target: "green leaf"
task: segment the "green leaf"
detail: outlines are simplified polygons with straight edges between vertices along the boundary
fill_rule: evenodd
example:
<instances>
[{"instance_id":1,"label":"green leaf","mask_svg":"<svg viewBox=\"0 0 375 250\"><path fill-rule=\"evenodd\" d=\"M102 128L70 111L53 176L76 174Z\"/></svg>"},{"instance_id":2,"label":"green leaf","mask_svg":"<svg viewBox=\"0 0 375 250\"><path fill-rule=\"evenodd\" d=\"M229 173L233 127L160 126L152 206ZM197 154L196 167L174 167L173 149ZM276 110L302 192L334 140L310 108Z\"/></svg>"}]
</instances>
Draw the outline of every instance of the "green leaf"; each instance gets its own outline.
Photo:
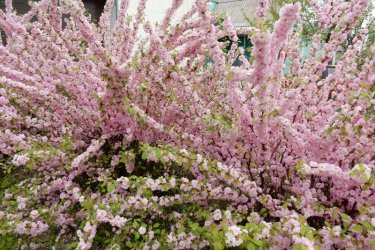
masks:
<instances>
[{"instance_id":1,"label":"green leaf","mask_svg":"<svg viewBox=\"0 0 375 250\"><path fill-rule=\"evenodd\" d=\"M148 198L152 197L153 194L151 190L144 188L142 188L142 193L144 197Z\"/></svg>"},{"instance_id":2,"label":"green leaf","mask_svg":"<svg viewBox=\"0 0 375 250\"><path fill-rule=\"evenodd\" d=\"M352 228L353 230L358 232L362 232L363 229L361 225L356 224L352 226Z\"/></svg>"},{"instance_id":3,"label":"green leaf","mask_svg":"<svg viewBox=\"0 0 375 250\"><path fill-rule=\"evenodd\" d=\"M162 190L165 191L169 190L168 189L168 184L163 184L162 186Z\"/></svg>"},{"instance_id":4,"label":"green leaf","mask_svg":"<svg viewBox=\"0 0 375 250\"><path fill-rule=\"evenodd\" d=\"M367 120L371 118L371 117L375 115L375 110L373 105L371 106L370 107L366 109L365 119Z\"/></svg>"},{"instance_id":5,"label":"green leaf","mask_svg":"<svg viewBox=\"0 0 375 250\"><path fill-rule=\"evenodd\" d=\"M132 116L134 116L135 112L134 108L132 107L128 107L129 114Z\"/></svg>"},{"instance_id":6,"label":"green leaf","mask_svg":"<svg viewBox=\"0 0 375 250\"><path fill-rule=\"evenodd\" d=\"M71 164L70 166L69 164L65 166L66 170L69 171L72 169Z\"/></svg>"},{"instance_id":7,"label":"green leaf","mask_svg":"<svg viewBox=\"0 0 375 250\"><path fill-rule=\"evenodd\" d=\"M185 231L185 227L181 226L179 229L178 227L177 234L180 234L184 232Z\"/></svg>"},{"instance_id":8,"label":"green leaf","mask_svg":"<svg viewBox=\"0 0 375 250\"><path fill-rule=\"evenodd\" d=\"M357 224L353 225L352 228L353 230L358 232L362 232L363 229L362 226L361 226Z\"/></svg>"},{"instance_id":9,"label":"green leaf","mask_svg":"<svg viewBox=\"0 0 375 250\"><path fill-rule=\"evenodd\" d=\"M146 160L148 156L148 153L147 152L143 152L141 158L143 159L141 160Z\"/></svg>"},{"instance_id":10,"label":"green leaf","mask_svg":"<svg viewBox=\"0 0 375 250\"><path fill-rule=\"evenodd\" d=\"M366 230L372 230L373 228L373 227L369 222L365 221L361 221L360 223L364 226Z\"/></svg>"},{"instance_id":11,"label":"green leaf","mask_svg":"<svg viewBox=\"0 0 375 250\"><path fill-rule=\"evenodd\" d=\"M260 215L261 213L262 215L267 213L267 209L266 208L262 208L260 211Z\"/></svg>"},{"instance_id":12,"label":"green leaf","mask_svg":"<svg viewBox=\"0 0 375 250\"><path fill-rule=\"evenodd\" d=\"M193 230L198 228L199 226L199 224L197 223L192 223L190 226L192 230L193 228Z\"/></svg>"},{"instance_id":13,"label":"green leaf","mask_svg":"<svg viewBox=\"0 0 375 250\"><path fill-rule=\"evenodd\" d=\"M341 218L342 218L346 221L350 222L352 220L350 216L344 213L342 213L340 214Z\"/></svg>"},{"instance_id":14,"label":"green leaf","mask_svg":"<svg viewBox=\"0 0 375 250\"><path fill-rule=\"evenodd\" d=\"M107 192L110 193L114 190L116 186L114 182L110 183L107 187Z\"/></svg>"},{"instance_id":15,"label":"green leaf","mask_svg":"<svg viewBox=\"0 0 375 250\"><path fill-rule=\"evenodd\" d=\"M183 159L182 158L178 158L176 161L176 163L180 166L182 166L183 162Z\"/></svg>"},{"instance_id":16,"label":"green leaf","mask_svg":"<svg viewBox=\"0 0 375 250\"><path fill-rule=\"evenodd\" d=\"M371 240L369 244L371 245L369 246L375 247L375 240Z\"/></svg>"},{"instance_id":17,"label":"green leaf","mask_svg":"<svg viewBox=\"0 0 375 250\"><path fill-rule=\"evenodd\" d=\"M134 227L137 228L139 227L139 223L136 221L134 221L133 224Z\"/></svg>"},{"instance_id":18,"label":"green leaf","mask_svg":"<svg viewBox=\"0 0 375 250\"><path fill-rule=\"evenodd\" d=\"M301 230L301 234L302 236L306 236L306 234L310 231L310 227L306 226L302 226Z\"/></svg>"},{"instance_id":19,"label":"green leaf","mask_svg":"<svg viewBox=\"0 0 375 250\"><path fill-rule=\"evenodd\" d=\"M330 128L326 129L326 131L329 135L330 134L332 133L335 128L336 130L336 127L328 127Z\"/></svg>"},{"instance_id":20,"label":"green leaf","mask_svg":"<svg viewBox=\"0 0 375 250\"><path fill-rule=\"evenodd\" d=\"M218 241L215 241L213 244L213 248L216 250L220 250L224 249L224 247L222 243Z\"/></svg>"},{"instance_id":21,"label":"green leaf","mask_svg":"<svg viewBox=\"0 0 375 250\"><path fill-rule=\"evenodd\" d=\"M34 165L32 163L28 163L27 166L27 167L31 172L34 168Z\"/></svg>"},{"instance_id":22,"label":"green leaf","mask_svg":"<svg viewBox=\"0 0 375 250\"><path fill-rule=\"evenodd\" d=\"M249 244L248 242L247 249L248 250L255 250L256 248L254 244L250 242Z\"/></svg>"},{"instance_id":23,"label":"green leaf","mask_svg":"<svg viewBox=\"0 0 375 250\"><path fill-rule=\"evenodd\" d=\"M140 237L140 234L137 232L135 232L135 238L137 241Z\"/></svg>"},{"instance_id":24,"label":"green leaf","mask_svg":"<svg viewBox=\"0 0 375 250\"><path fill-rule=\"evenodd\" d=\"M251 239L252 242L257 246L265 246L265 245L264 241L257 239Z\"/></svg>"},{"instance_id":25,"label":"green leaf","mask_svg":"<svg viewBox=\"0 0 375 250\"><path fill-rule=\"evenodd\" d=\"M202 172L206 171L205 170L203 165L201 163L199 166L199 170Z\"/></svg>"},{"instance_id":26,"label":"green leaf","mask_svg":"<svg viewBox=\"0 0 375 250\"><path fill-rule=\"evenodd\" d=\"M270 115L270 116L275 117L279 115L280 111L279 109L276 109L272 111Z\"/></svg>"},{"instance_id":27,"label":"green leaf","mask_svg":"<svg viewBox=\"0 0 375 250\"><path fill-rule=\"evenodd\" d=\"M295 167L297 170L301 170L303 168L304 162L305 161L302 160L298 161Z\"/></svg>"}]
</instances>

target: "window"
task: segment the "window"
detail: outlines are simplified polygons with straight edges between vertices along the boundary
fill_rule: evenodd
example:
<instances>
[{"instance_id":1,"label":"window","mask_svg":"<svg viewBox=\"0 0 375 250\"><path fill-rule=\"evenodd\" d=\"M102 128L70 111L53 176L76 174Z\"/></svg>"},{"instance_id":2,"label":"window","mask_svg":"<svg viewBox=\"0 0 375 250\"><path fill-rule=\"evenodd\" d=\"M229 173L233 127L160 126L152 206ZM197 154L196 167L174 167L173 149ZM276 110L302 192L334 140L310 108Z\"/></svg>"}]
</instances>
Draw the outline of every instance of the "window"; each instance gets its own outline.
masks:
<instances>
[{"instance_id":1,"label":"window","mask_svg":"<svg viewBox=\"0 0 375 250\"><path fill-rule=\"evenodd\" d=\"M245 53L244 54L247 59L249 59L251 56L250 49L253 45L250 40L248 35L244 34L238 34L238 46L244 48ZM229 42L225 49L227 51L229 51L233 43L228 37L218 40L221 42L224 42L229 41ZM238 57L235 62L234 61L233 66L240 66L241 64L241 63Z\"/></svg>"}]
</instances>

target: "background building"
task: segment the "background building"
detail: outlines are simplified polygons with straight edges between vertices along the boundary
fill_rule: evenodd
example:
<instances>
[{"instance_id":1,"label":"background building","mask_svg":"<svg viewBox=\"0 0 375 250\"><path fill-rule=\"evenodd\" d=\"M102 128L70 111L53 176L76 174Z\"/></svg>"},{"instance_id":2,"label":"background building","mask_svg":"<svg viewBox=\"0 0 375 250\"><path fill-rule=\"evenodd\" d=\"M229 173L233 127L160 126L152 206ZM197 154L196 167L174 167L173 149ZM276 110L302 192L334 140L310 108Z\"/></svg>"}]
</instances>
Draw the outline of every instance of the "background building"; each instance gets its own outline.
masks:
<instances>
[{"instance_id":1,"label":"background building","mask_svg":"<svg viewBox=\"0 0 375 250\"><path fill-rule=\"evenodd\" d=\"M250 59L250 49L252 44L247 34L246 29L250 27L250 22L254 20L257 4L257 0L217 0L215 1L211 1L211 5L212 11L220 16L225 16L230 17L233 24L237 31L237 35L239 40L238 44L245 49L245 56ZM233 65L236 66L240 65L240 61L238 59ZM230 43L227 49L229 49L232 43Z\"/></svg>"},{"instance_id":2,"label":"background building","mask_svg":"<svg viewBox=\"0 0 375 250\"><path fill-rule=\"evenodd\" d=\"M257 0L218 0L214 1L213 0L212 9L216 14L225 14L230 17L233 24L235 28L239 29L249 27L249 21L252 21L254 19L257 5Z\"/></svg>"}]
</instances>

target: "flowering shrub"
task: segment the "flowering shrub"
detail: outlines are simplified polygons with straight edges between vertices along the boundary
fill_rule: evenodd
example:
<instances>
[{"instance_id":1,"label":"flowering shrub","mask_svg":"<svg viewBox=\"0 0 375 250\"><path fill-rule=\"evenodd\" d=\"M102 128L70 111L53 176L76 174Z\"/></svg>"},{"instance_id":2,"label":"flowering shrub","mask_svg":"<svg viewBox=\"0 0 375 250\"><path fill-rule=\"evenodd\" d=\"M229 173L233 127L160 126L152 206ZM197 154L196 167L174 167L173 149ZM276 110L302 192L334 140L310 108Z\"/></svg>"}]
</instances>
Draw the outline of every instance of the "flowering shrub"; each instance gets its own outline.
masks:
<instances>
[{"instance_id":1,"label":"flowering shrub","mask_svg":"<svg viewBox=\"0 0 375 250\"><path fill-rule=\"evenodd\" d=\"M375 80L374 53L368 58L358 58L368 30L362 30L338 62L334 72L327 77L321 75L368 5L368 0L336 1L328 7L312 0L312 8L317 14L321 31L313 36L309 56L300 56L301 23L299 19L300 3L286 5L280 11L280 18L270 31L265 25L267 1L260 1L257 13L258 20L250 35L254 45L250 62L244 56L244 51L234 43L228 52L223 51L227 44L220 42L225 36L236 42L236 33L230 20L216 26L216 18L209 13L206 0L198 0L189 12L174 26L170 21L183 0L175 0L160 24L155 26L143 21L146 0L140 0L137 13L133 16L126 15L129 1L122 1L118 19L111 30L110 14L114 0L108 0L98 25L93 24L85 14L82 2L73 0L42 0L34 4L30 12L22 16L16 15L10 0L6 0L6 11L0 11L0 26L7 38L6 45L0 45L0 164L2 170L0 184L0 249L47 249L53 246L57 249L196 249L200 248L295 249L370 249L375 246L374 117L374 84ZM231 67L238 55L242 63L240 67ZM282 73L287 61L288 73ZM139 36L142 27L146 35ZM329 37L322 39L328 29Z\"/></svg>"}]
</instances>

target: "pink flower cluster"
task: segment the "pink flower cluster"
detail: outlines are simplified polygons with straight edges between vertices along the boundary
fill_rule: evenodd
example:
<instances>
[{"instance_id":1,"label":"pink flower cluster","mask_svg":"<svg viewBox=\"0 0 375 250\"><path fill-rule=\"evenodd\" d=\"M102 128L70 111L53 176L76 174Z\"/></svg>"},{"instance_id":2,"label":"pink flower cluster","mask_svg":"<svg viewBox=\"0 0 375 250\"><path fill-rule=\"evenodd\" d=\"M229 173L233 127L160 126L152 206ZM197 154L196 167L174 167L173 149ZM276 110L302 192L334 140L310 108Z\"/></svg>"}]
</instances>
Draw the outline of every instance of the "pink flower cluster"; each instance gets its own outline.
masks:
<instances>
[{"instance_id":1,"label":"pink flower cluster","mask_svg":"<svg viewBox=\"0 0 375 250\"><path fill-rule=\"evenodd\" d=\"M264 18L266 16L268 8L268 0L259 0L258 2L257 0L258 7L257 5L256 16L259 20L260 19Z\"/></svg>"},{"instance_id":2,"label":"pink flower cluster","mask_svg":"<svg viewBox=\"0 0 375 250\"><path fill-rule=\"evenodd\" d=\"M174 0L161 23L154 25L144 21L146 0L140 1L135 16L128 14L129 1L122 0L116 23L110 23L114 1L108 0L98 24L93 23L85 14L84 6L81 0L42 0L34 4L29 12L20 17L13 9L11 0L6 0L6 10L0 10L0 28L6 35L6 44L0 46L0 233L11 240L15 234L23 236L11 243L13 248L140 249L225 249L231 247L273 249L370 249L375 247L375 182L374 99L375 55L360 59L362 47L369 31L361 28L345 50L342 45L369 4L368 0L339 1L328 4L310 0L320 31L311 38L311 50L307 56L301 57L301 3L289 4L280 9L280 18L270 29L265 26L268 1L259 0L257 15L262 20L248 30L253 46L251 59L247 60L237 43L237 33L229 19L218 25L217 17L209 13L207 0L199 0L175 25L171 20L182 4L182 0ZM328 76L322 75L335 53L339 53L335 70ZM228 53L222 40L227 37L234 41ZM243 64L238 67L232 66L237 56Z\"/></svg>"}]
</instances>

